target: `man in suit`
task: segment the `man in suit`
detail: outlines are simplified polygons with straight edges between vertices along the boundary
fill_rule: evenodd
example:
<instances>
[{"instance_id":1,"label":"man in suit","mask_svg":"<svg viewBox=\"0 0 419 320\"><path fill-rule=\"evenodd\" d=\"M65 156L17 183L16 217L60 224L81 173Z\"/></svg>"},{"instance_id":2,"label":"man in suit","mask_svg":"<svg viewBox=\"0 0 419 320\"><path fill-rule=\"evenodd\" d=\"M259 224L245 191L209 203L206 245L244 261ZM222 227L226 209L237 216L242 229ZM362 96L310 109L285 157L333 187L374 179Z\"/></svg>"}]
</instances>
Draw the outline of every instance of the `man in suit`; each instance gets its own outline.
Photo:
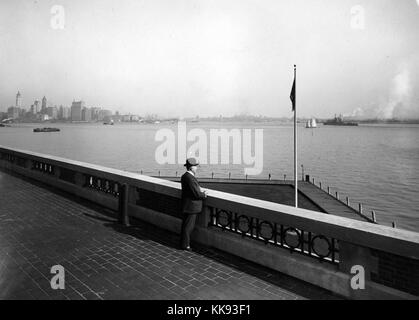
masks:
<instances>
[{"instance_id":1,"label":"man in suit","mask_svg":"<svg viewBox=\"0 0 419 320\"><path fill-rule=\"evenodd\" d=\"M181 176L182 196L181 202L182 206L182 214L183 218L181 232L181 240L180 245L181 249L190 251L190 236L195 226L197 214L202 213L203 201L207 196L206 191L202 191L195 176L198 168L199 164L195 158L188 158L185 165L187 171Z\"/></svg>"}]
</instances>

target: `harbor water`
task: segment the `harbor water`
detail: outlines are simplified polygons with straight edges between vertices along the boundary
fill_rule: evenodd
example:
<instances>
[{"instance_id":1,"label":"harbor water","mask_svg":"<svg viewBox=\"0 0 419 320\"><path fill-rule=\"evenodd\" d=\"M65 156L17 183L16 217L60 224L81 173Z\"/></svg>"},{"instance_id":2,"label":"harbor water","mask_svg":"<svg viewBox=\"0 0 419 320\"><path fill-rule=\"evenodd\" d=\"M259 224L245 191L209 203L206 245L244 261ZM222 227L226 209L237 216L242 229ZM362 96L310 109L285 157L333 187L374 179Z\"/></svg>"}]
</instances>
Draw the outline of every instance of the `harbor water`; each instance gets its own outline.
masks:
<instances>
[{"instance_id":1,"label":"harbor water","mask_svg":"<svg viewBox=\"0 0 419 320\"><path fill-rule=\"evenodd\" d=\"M419 232L419 125L361 125L357 127L339 127L318 125L317 129L307 129L303 123L298 128L298 150L299 176L301 180L303 172L310 175L318 186L320 181L324 190L329 186L333 195L337 190L342 200L349 196L351 204L357 208L359 203L363 203L364 213L369 214L373 209L376 213L378 223L389 225L394 221L397 227ZM41 133L32 132L40 124L15 124L10 127L0 128L0 145L38 152L62 157L150 175L173 176L181 174L184 169L181 163L160 165L156 160L156 150L163 143L155 139L156 133L162 129L168 129L176 135L176 145L174 150L178 150L177 123L143 124L116 124L112 126L100 124L65 124L57 123L47 125L59 128L61 132ZM195 122L187 124L187 130L200 129L209 134L209 129L237 129L241 132L245 129L252 129L252 138L256 129L263 129L263 170L258 176L249 176L249 179L268 179L269 174L275 179L293 179L293 124L256 122L243 123ZM230 156L230 164L202 164L199 173L200 177L222 177L243 178L246 164L233 164ZM253 150L256 141L252 140ZM186 146L193 145L189 141Z\"/></svg>"}]
</instances>

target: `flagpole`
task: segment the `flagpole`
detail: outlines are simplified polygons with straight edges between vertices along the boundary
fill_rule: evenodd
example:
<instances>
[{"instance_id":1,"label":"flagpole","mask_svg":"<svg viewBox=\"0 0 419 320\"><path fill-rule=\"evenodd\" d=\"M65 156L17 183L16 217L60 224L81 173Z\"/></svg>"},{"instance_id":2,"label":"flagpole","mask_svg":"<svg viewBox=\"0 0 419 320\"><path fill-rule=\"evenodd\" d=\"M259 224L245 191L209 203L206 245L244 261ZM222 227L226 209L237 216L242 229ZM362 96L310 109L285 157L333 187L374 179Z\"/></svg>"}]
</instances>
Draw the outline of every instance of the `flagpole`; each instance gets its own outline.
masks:
<instances>
[{"instance_id":1,"label":"flagpole","mask_svg":"<svg viewBox=\"0 0 419 320\"><path fill-rule=\"evenodd\" d=\"M296 65L294 65L294 116L294 175L295 195L295 207L298 208L298 189L297 170L297 113L296 100L297 102L296 95Z\"/></svg>"}]
</instances>

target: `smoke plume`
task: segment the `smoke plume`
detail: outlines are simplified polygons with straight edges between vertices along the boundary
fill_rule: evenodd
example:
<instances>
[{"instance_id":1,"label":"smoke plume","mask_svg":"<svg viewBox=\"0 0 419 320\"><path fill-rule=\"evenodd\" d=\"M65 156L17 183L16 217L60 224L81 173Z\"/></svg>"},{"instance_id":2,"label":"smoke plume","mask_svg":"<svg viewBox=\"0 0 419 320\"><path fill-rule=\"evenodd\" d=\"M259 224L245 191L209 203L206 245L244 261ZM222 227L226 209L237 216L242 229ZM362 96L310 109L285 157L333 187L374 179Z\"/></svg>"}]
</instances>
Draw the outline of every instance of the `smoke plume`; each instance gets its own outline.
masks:
<instances>
[{"instance_id":1,"label":"smoke plume","mask_svg":"<svg viewBox=\"0 0 419 320\"><path fill-rule=\"evenodd\" d=\"M387 95L381 102L376 102L366 106L356 108L352 113L350 117L362 119L406 119L419 118L419 108L418 101L415 102L414 96L412 95L414 87L412 83L411 70L407 64L402 64L398 69L394 77L391 82Z\"/></svg>"}]
</instances>

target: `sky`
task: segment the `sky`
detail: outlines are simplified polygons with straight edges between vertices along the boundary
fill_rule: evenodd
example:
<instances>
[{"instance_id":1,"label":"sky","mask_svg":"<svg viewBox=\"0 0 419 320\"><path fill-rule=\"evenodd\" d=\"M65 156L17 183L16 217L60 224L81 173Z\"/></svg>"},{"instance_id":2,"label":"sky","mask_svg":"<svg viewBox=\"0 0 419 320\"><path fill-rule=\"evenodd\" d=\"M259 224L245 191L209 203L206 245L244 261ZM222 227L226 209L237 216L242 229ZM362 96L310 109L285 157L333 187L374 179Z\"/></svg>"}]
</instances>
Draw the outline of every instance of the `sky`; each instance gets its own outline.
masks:
<instances>
[{"instance_id":1,"label":"sky","mask_svg":"<svg viewBox=\"0 0 419 320\"><path fill-rule=\"evenodd\" d=\"M297 111L299 116L325 118L340 114L362 118L419 118L419 0L153 0L88 0L54 1L0 0L0 110L4 111L15 102L15 94L20 91L26 108L45 95L51 105L70 105L73 100L84 100L88 106L108 108L125 113L145 115L156 114L169 117L208 116L246 114L279 117L293 117L289 97L293 79L293 65L297 64Z\"/></svg>"}]
</instances>

